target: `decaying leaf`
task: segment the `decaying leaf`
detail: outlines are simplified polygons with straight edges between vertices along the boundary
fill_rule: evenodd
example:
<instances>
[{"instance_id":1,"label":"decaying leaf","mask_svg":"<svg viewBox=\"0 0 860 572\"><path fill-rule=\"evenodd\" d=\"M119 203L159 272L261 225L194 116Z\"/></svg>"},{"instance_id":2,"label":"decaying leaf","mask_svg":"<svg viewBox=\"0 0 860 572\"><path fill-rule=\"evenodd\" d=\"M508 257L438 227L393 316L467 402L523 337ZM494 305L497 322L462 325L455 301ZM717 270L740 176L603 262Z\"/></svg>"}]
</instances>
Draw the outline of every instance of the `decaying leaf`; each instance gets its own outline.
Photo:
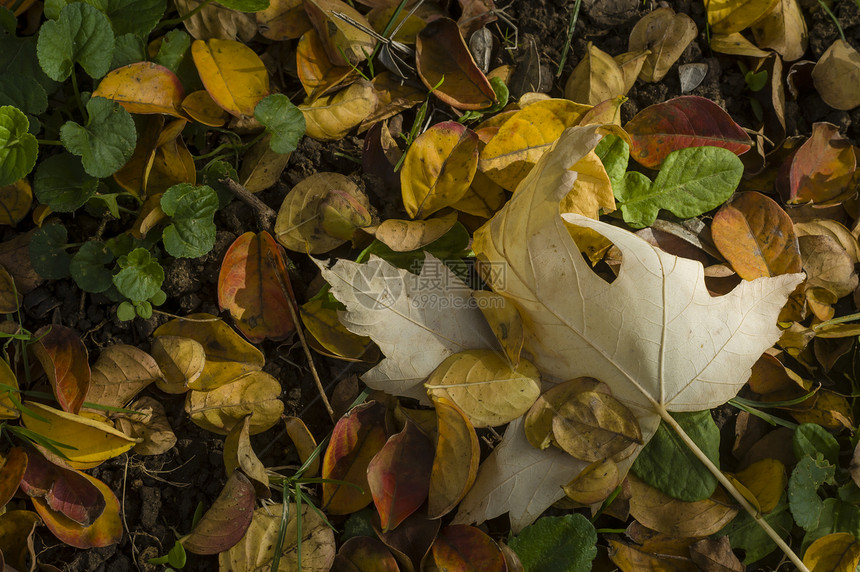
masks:
<instances>
[{"instance_id":1,"label":"decaying leaf","mask_svg":"<svg viewBox=\"0 0 860 572\"><path fill-rule=\"evenodd\" d=\"M177 439L169 423L164 406L155 398L148 396L144 396L129 404L127 408L139 412L134 414L122 413L117 416L116 423L124 433L139 441L134 447L134 451L141 455L158 455L166 452L174 446Z\"/></svg>"},{"instance_id":2,"label":"decaying leaf","mask_svg":"<svg viewBox=\"0 0 860 572\"><path fill-rule=\"evenodd\" d=\"M348 87L332 95L328 95L317 98L311 103L298 106L303 113L306 121L306 132L308 136L325 141L331 141L340 139L372 113L377 105L377 96L372 84L364 80L359 80Z\"/></svg>"},{"instance_id":3,"label":"decaying leaf","mask_svg":"<svg viewBox=\"0 0 860 572\"><path fill-rule=\"evenodd\" d=\"M673 64L675 63L698 33L696 25L688 15L681 13L676 14L670 7L663 7L655 10L639 20L631 31L628 46L629 52L637 52L643 50L650 50L650 54L646 57L639 74L641 80L651 82L657 82L664 78Z\"/></svg>"},{"instance_id":4,"label":"decaying leaf","mask_svg":"<svg viewBox=\"0 0 860 572\"><path fill-rule=\"evenodd\" d=\"M252 520L255 498L254 487L247 477L239 470L235 470L230 476L221 492L191 532L180 540L187 551L197 554L217 554L225 551L238 543L245 534Z\"/></svg>"},{"instance_id":5,"label":"decaying leaf","mask_svg":"<svg viewBox=\"0 0 860 572\"><path fill-rule=\"evenodd\" d=\"M252 435L263 432L273 426L279 419L285 405L279 398L281 386L277 379L262 371L253 371L235 379L235 380L208 391L192 391L188 394L185 407L187 413L196 424L214 433L225 435L247 414L251 414L250 431Z\"/></svg>"},{"instance_id":6,"label":"decaying leaf","mask_svg":"<svg viewBox=\"0 0 860 572\"><path fill-rule=\"evenodd\" d=\"M199 342L193 339L179 336L161 335L153 339L151 347L152 356L158 364L164 378L156 380L156 385L163 391L170 393L184 393L190 389L189 384L194 382L203 373L206 357L204 346Z\"/></svg>"},{"instance_id":7,"label":"decaying leaf","mask_svg":"<svg viewBox=\"0 0 860 572\"><path fill-rule=\"evenodd\" d=\"M117 344L103 349L92 367L91 381L86 396L86 401L113 407L122 407L147 386L162 379L162 374L154 358L136 347L122 344Z\"/></svg>"},{"instance_id":8,"label":"decaying leaf","mask_svg":"<svg viewBox=\"0 0 860 572\"><path fill-rule=\"evenodd\" d=\"M452 402L443 397L435 397L433 401L437 416L438 434L430 480L428 500L428 517L439 518L454 508L468 491L474 482L477 473L480 456L480 448L476 432L465 413Z\"/></svg>"},{"instance_id":9,"label":"decaying leaf","mask_svg":"<svg viewBox=\"0 0 860 572\"><path fill-rule=\"evenodd\" d=\"M250 440L249 428L250 414L233 427L225 439L223 456L226 471L228 476L232 475L237 468L250 480L256 492L257 498L269 498L269 480L264 466L254 452Z\"/></svg>"},{"instance_id":10,"label":"decaying leaf","mask_svg":"<svg viewBox=\"0 0 860 572\"><path fill-rule=\"evenodd\" d=\"M854 88L860 81L860 53L844 40L836 39L815 65L812 72L812 78L816 89L827 104L837 109L844 110L852 109L860 105L860 93Z\"/></svg>"},{"instance_id":11,"label":"decaying leaf","mask_svg":"<svg viewBox=\"0 0 860 572\"><path fill-rule=\"evenodd\" d=\"M582 104L593 105L620 95L625 95L627 91L623 72L615 59L589 42L587 48L587 53L572 72L565 85L564 94L566 98Z\"/></svg>"}]
</instances>

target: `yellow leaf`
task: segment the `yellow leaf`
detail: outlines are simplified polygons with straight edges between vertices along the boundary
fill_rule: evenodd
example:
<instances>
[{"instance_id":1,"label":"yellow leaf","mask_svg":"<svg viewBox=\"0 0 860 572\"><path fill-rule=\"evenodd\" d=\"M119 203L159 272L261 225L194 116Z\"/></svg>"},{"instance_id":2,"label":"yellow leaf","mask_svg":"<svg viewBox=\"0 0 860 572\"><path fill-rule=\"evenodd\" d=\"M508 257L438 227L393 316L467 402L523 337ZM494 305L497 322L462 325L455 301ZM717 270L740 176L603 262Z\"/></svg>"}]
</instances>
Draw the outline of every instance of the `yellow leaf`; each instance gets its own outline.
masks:
<instances>
[{"instance_id":1,"label":"yellow leaf","mask_svg":"<svg viewBox=\"0 0 860 572\"><path fill-rule=\"evenodd\" d=\"M434 519L445 515L457 505L473 484L477 474L480 456L480 446L475 430L465 413L453 403L443 397L433 397L437 418L438 434L430 480L428 503L428 518Z\"/></svg>"},{"instance_id":2,"label":"yellow leaf","mask_svg":"<svg viewBox=\"0 0 860 572\"><path fill-rule=\"evenodd\" d=\"M566 82L564 90L564 97L576 102L591 105L595 105L603 101L619 95L625 95L627 91L624 75L619 65L614 58L588 41L586 54L576 66Z\"/></svg>"},{"instance_id":3,"label":"yellow leaf","mask_svg":"<svg viewBox=\"0 0 860 572\"><path fill-rule=\"evenodd\" d=\"M322 219L320 215L321 202L331 189L335 189L350 194L364 209L370 209L370 204L366 195L347 177L341 174L324 172L314 174L295 185L284 199L278 212L274 227L275 236L282 245L290 250L302 253L318 254L327 252L346 242L344 239L330 236L322 228Z\"/></svg>"},{"instance_id":4,"label":"yellow leaf","mask_svg":"<svg viewBox=\"0 0 860 572\"><path fill-rule=\"evenodd\" d=\"M796 60L803 56L807 48L808 42L807 26L799 4L797 0L779 0L773 10L768 13L759 22L752 26L752 31L758 46L765 49L772 49L781 55L783 60L787 62Z\"/></svg>"},{"instance_id":5,"label":"yellow leaf","mask_svg":"<svg viewBox=\"0 0 860 572\"><path fill-rule=\"evenodd\" d=\"M81 415L76 415L35 402L26 401L24 405L45 420L38 419L22 410L22 418L25 427L41 436L74 448L59 448L69 458L66 462L73 468L85 469L97 466L106 460L120 455L134 446L138 441L127 436L106 423L90 419Z\"/></svg>"},{"instance_id":6,"label":"yellow leaf","mask_svg":"<svg viewBox=\"0 0 860 572\"><path fill-rule=\"evenodd\" d=\"M328 93L338 86L356 78L359 74L351 67L346 65L340 66L333 65L326 53L324 45L315 29L311 28L302 35L296 48L297 74L301 82L309 101L313 101L320 96Z\"/></svg>"},{"instance_id":7,"label":"yellow leaf","mask_svg":"<svg viewBox=\"0 0 860 572\"><path fill-rule=\"evenodd\" d=\"M368 337L355 335L345 328L338 318L338 312L336 308L328 307L324 299L313 299L302 305L300 309L300 317L305 327L313 337L325 350L343 358L354 360L361 358L368 349L372 342Z\"/></svg>"},{"instance_id":8,"label":"yellow leaf","mask_svg":"<svg viewBox=\"0 0 860 572\"><path fill-rule=\"evenodd\" d=\"M810 572L854 572L860 561L860 542L852 534L842 532L828 534L817 539L808 547L802 561L808 568Z\"/></svg>"},{"instance_id":9,"label":"yellow leaf","mask_svg":"<svg viewBox=\"0 0 860 572\"><path fill-rule=\"evenodd\" d=\"M283 402L279 399L281 387L277 379L262 371L255 371L247 374L231 382L210 391L190 391L187 397L185 408L194 423L203 428L215 433L225 435L246 415L251 414L249 431L252 435L263 432L273 426L279 419L284 407Z\"/></svg>"},{"instance_id":10,"label":"yellow leaf","mask_svg":"<svg viewBox=\"0 0 860 572\"><path fill-rule=\"evenodd\" d=\"M397 252L408 252L416 250L425 246L444 236L457 223L457 215L453 211L441 216L425 220L411 220L387 219L376 227L365 229L390 248Z\"/></svg>"},{"instance_id":11,"label":"yellow leaf","mask_svg":"<svg viewBox=\"0 0 860 572\"><path fill-rule=\"evenodd\" d=\"M607 498L618 486L620 475L617 464L610 460L598 460L591 464L569 483L563 487L568 498L580 504L589 505L600 502Z\"/></svg>"},{"instance_id":12,"label":"yellow leaf","mask_svg":"<svg viewBox=\"0 0 860 572\"><path fill-rule=\"evenodd\" d=\"M591 107L563 99L547 99L533 104L515 113L499 129L498 133L491 139L480 153L479 162L479 169L493 181L509 191L513 191L531 170L543 154L549 150L565 129L577 124Z\"/></svg>"},{"instance_id":13,"label":"yellow leaf","mask_svg":"<svg viewBox=\"0 0 860 572\"><path fill-rule=\"evenodd\" d=\"M756 462L733 476L754 495L758 502L761 512L768 513L775 509L785 488L787 483L786 469L782 462L775 459L766 458Z\"/></svg>"},{"instance_id":14,"label":"yellow leaf","mask_svg":"<svg viewBox=\"0 0 860 572\"><path fill-rule=\"evenodd\" d=\"M97 404L121 408L151 383L161 379L161 371L152 356L134 346L122 344L116 344L102 349L98 358L91 368L91 378L85 400Z\"/></svg>"},{"instance_id":15,"label":"yellow leaf","mask_svg":"<svg viewBox=\"0 0 860 572\"><path fill-rule=\"evenodd\" d=\"M226 472L228 478L238 467L247 476L253 485L258 498L269 498L270 494L268 478L265 467L256 455L251 444L249 430L250 415L246 415L241 421L235 424L225 438L223 456Z\"/></svg>"},{"instance_id":16,"label":"yellow leaf","mask_svg":"<svg viewBox=\"0 0 860 572\"><path fill-rule=\"evenodd\" d=\"M284 417L285 427L288 435L290 439L295 447L301 462L305 464L314 452L317 446L316 441L308 428L300 418L292 416ZM309 464L303 475L307 477L316 477L319 473L322 454L320 454Z\"/></svg>"},{"instance_id":17,"label":"yellow leaf","mask_svg":"<svg viewBox=\"0 0 860 572\"><path fill-rule=\"evenodd\" d=\"M507 199L507 195L502 187L491 180L482 171L476 171L470 187L460 200L451 205L453 209L486 219L491 218L504 204ZM479 148L483 147L482 143Z\"/></svg>"},{"instance_id":18,"label":"yellow leaf","mask_svg":"<svg viewBox=\"0 0 860 572\"><path fill-rule=\"evenodd\" d=\"M766 16L776 5L781 0L705 0L708 22L712 33L729 34L740 32L756 23Z\"/></svg>"},{"instance_id":19,"label":"yellow leaf","mask_svg":"<svg viewBox=\"0 0 860 572\"><path fill-rule=\"evenodd\" d=\"M204 125L214 127L221 127L226 121L228 115L222 108L218 106L206 90L199 90L193 92L185 97L181 104L182 110L190 117L194 120Z\"/></svg>"},{"instance_id":20,"label":"yellow leaf","mask_svg":"<svg viewBox=\"0 0 860 572\"><path fill-rule=\"evenodd\" d=\"M27 179L21 179L7 186L0 187L0 224L13 226L25 218L32 205L33 198L31 185Z\"/></svg>"},{"instance_id":21,"label":"yellow leaf","mask_svg":"<svg viewBox=\"0 0 860 572\"><path fill-rule=\"evenodd\" d=\"M478 156L478 138L475 132L454 121L435 124L417 138L409 147L400 172L402 195L405 208L410 217L422 219L443 208L455 204L463 197L471 184L477 168Z\"/></svg>"},{"instance_id":22,"label":"yellow leaf","mask_svg":"<svg viewBox=\"0 0 860 572\"><path fill-rule=\"evenodd\" d=\"M205 351L203 345L193 339L177 336L161 335L153 338L151 345L152 354L163 374L163 379L156 381L156 385L163 391L173 394L184 393L190 389L188 385L195 380L202 374L205 363Z\"/></svg>"},{"instance_id":23,"label":"yellow leaf","mask_svg":"<svg viewBox=\"0 0 860 572\"><path fill-rule=\"evenodd\" d=\"M373 112L377 104L377 95L371 84L364 80L359 80L348 87L334 94L321 97L308 104L298 106L303 113L306 121L306 135L320 140L329 141L338 140L344 136Z\"/></svg>"},{"instance_id":24,"label":"yellow leaf","mask_svg":"<svg viewBox=\"0 0 860 572\"><path fill-rule=\"evenodd\" d=\"M506 358L493 350L468 350L450 355L435 369L426 382L428 393L431 397L445 397L462 409L474 427L498 426L509 422L525 413L540 395L539 372L529 361L521 360L516 370L510 367Z\"/></svg>"},{"instance_id":25,"label":"yellow leaf","mask_svg":"<svg viewBox=\"0 0 860 572\"><path fill-rule=\"evenodd\" d=\"M255 13L260 34L271 40L282 41L299 38L305 32L312 27L304 6L303 0L270 0L269 8Z\"/></svg>"},{"instance_id":26,"label":"yellow leaf","mask_svg":"<svg viewBox=\"0 0 860 572\"><path fill-rule=\"evenodd\" d=\"M676 62L696 36L698 31L696 25L690 17L682 13L677 14L669 7L664 7L653 11L642 18L631 31L628 43L628 50L632 52L643 50L651 50L650 54L646 57L638 77L646 82L658 82L667 74L672 65Z\"/></svg>"},{"instance_id":27,"label":"yellow leaf","mask_svg":"<svg viewBox=\"0 0 860 572\"><path fill-rule=\"evenodd\" d=\"M844 40L836 39L832 45L826 50L814 67L812 73L813 84L825 103L836 109L843 110L850 110L860 105L860 90L855 89L860 82L860 53Z\"/></svg>"},{"instance_id":28,"label":"yellow leaf","mask_svg":"<svg viewBox=\"0 0 860 572\"><path fill-rule=\"evenodd\" d=\"M259 101L269 94L269 76L264 64L253 50L241 43L233 40L211 39L207 41L197 40L192 44L192 55L201 80L215 103L229 113L238 117L253 116L255 107Z\"/></svg>"},{"instance_id":29,"label":"yellow leaf","mask_svg":"<svg viewBox=\"0 0 860 572\"><path fill-rule=\"evenodd\" d=\"M242 184L249 192L254 193L271 188L277 183L289 160L291 153L281 154L272 150L269 145L272 135L265 136L248 150L242 158L242 163L239 173L239 178Z\"/></svg>"},{"instance_id":30,"label":"yellow leaf","mask_svg":"<svg viewBox=\"0 0 860 572\"><path fill-rule=\"evenodd\" d=\"M607 458L617 462L629 456L637 444L642 444L642 435L637 421L632 412L616 399L607 393L595 391L585 391L577 393L560 405L552 420L553 435L558 446L575 458L589 462L600 461Z\"/></svg>"},{"instance_id":31,"label":"yellow leaf","mask_svg":"<svg viewBox=\"0 0 860 572\"><path fill-rule=\"evenodd\" d=\"M472 296L505 353L511 367L516 369L519 363L523 342L523 327L522 320L516 305L511 300L488 291L481 291L477 290L472 292Z\"/></svg>"},{"instance_id":32,"label":"yellow leaf","mask_svg":"<svg viewBox=\"0 0 860 572\"><path fill-rule=\"evenodd\" d=\"M129 113L144 114L164 114L182 117L179 112L185 93L179 78L167 68L151 62L137 62L110 71L101 81L92 95L114 100L121 104Z\"/></svg>"},{"instance_id":33,"label":"yellow leaf","mask_svg":"<svg viewBox=\"0 0 860 572\"><path fill-rule=\"evenodd\" d=\"M362 62L373 53L377 42L373 37L335 15L335 13L341 13L368 29L372 27L363 15L350 5L339 0L305 0L304 6L311 23L319 34L329 58L334 65L341 66L357 65Z\"/></svg>"},{"instance_id":34,"label":"yellow leaf","mask_svg":"<svg viewBox=\"0 0 860 572\"><path fill-rule=\"evenodd\" d=\"M770 53L760 49L739 32L728 34L712 34L710 41L710 46L713 51L725 54L758 58L766 58Z\"/></svg>"}]
</instances>

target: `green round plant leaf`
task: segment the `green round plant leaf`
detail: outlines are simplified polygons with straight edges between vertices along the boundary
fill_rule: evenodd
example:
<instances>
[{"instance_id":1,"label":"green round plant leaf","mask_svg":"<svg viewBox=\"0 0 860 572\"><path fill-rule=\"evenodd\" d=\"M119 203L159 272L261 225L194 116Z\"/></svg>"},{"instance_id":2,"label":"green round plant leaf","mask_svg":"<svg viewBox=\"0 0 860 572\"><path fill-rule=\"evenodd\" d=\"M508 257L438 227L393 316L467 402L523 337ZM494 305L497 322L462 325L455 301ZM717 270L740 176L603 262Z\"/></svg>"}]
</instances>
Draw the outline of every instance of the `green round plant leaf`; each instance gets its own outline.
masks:
<instances>
[{"instance_id":1,"label":"green round plant leaf","mask_svg":"<svg viewBox=\"0 0 860 572\"><path fill-rule=\"evenodd\" d=\"M162 239L166 250L171 256L193 258L204 255L214 246L216 229L213 219L219 203L217 195L213 189L205 185L196 186L184 183L173 186L166 191L161 199L162 210L172 219L172 223L163 230Z\"/></svg>"},{"instance_id":2,"label":"green round plant leaf","mask_svg":"<svg viewBox=\"0 0 860 572\"><path fill-rule=\"evenodd\" d=\"M799 426L795 431L793 438L793 447L795 455L799 461L806 457L816 458L819 453L823 455L824 459L834 465L838 465L839 449L839 445L835 437L820 425L813 423L806 423Z\"/></svg>"},{"instance_id":3,"label":"green round plant leaf","mask_svg":"<svg viewBox=\"0 0 860 572\"><path fill-rule=\"evenodd\" d=\"M138 248L125 255L120 257L117 262L121 269L118 273L113 276L113 283L121 294L133 301L140 302L147 300L158 292L164 280L164 271L158 261L151 256L150 252L142 248Z\"/></svg>"},{"instance_id":4,"label":"green round plant leaf","mask_svg":"<svg viewBox=\"0 0 860 572\"><path fill-rule=\"evenodd\" d=\"M270 0L225 0L223 1L219 0L219 4L229 9L244 12L257 12L269 8Z\"/></svg>"},{"instance_id":5,"label":"green round plant leaf","mask_svg":"<svg viewBox=\"0 0 860 572\"><path fill-rule=\"evenodd\" d=\"M135 302L134 305L136 314L140 317L144 319L149 319L152 315L152 305L147 301L143 301L139 302Z\"/></svg>"},{"instance_id":6,"label":"green round plant leaf","mask_svg":"<svg viewBox=\"0 0 860 572\"><path fill-rule=\"evenodd\" d=\"M254 113L255 118L261 123L272 136L269 143L270 148L275 152L281 154L290 153L296 149L299 141L305 132L306 126L304 115L284 94L274 94L268 96L259 102L255 108Z\"/></svg>"},{"instance_id":7,"label":"green round plant leaf","mask_svg":"<svg viewBox=\"0 0 860 572\"><path fill-rule=\"evenodd\" d=\"M38 144L36 138L28 132L29 122L25 114L14 106L1 106L0 111L0 186L10 185L30 173L35 165L38 152Z\"/></svg>"},{"instance_id":8,"label":"green round plant leaf","mask_svg":"<svg viewBox=\"0 0 860 572\"><path fill-rule=\"evenodd\" d=\"M801 553L805 553L811 543L825 535L838 532L846 532L860 538L860 509L855 505L836 498L828 498L823 501L817 525L807 529L801 544Z\"/></svg>"},{"instance_id":9,"label":"green round plant leaf","mask_svg":"<svg viewBox=\"0 0 860 572\"><path fill-rule=\"evenodd\" d=\"M730 198L740 181L743 173L743 164L734 153L721 147L703 146L677 150L669 154L662 164L658 176L650 186L624 184L618 197L625 222L635 227L650 226L655 220L660 209L666 209L676 216L684 219L695 217L720 205Z\"/></svg>"},{"instance_id":10,"label":"green round plant leaf","mask_svg":"<svg viewBox=\"0 0 860 572\"><path fill-rule=\"evenodd\" d=\"M31 237L29 245L29 252L30 260L34 270L43 278L51 280L66 278L70 273L70 262L71 258L64 249L68 241L67 230L62 224L50 224L35 230Z\"/></svg>"},{"instance_id":11,"label":"green round plant leaf","mask_svg":"<svg viewBox=\"0 0 860 572\"><path fill-rule=\"evenodd\" d=\"M823 505L822 500L818 493L818 489L825 483L834 484L835 467L825 460L805 456L795 466L789 479L788 488L788 496L790 509L796 523L802 527L808 530L818 525Z\"/></svg>"},{"instance_id":12,"label":"green round plant leaf","mask_svg":"<svg viewBox=\"0 0 860 572\"><path fill-rule=\"evenodd\" d=\"M92 97L87 103L89 118L86 127L71 121L65 122L60 133L62 142L69 151L81 157L85 171L94 177L103 178L110 176L126 163L134 151L137 135L132 117L119 103L102 97Z\"/></svg>"},{"instance_id":13,"label":"green round plant leaf","mask_svg":"<svg viewBox=\"0 0 860 572\"><path fill-rule=\"evenodd\" d=\"M151 32L162 18L167 7L167 0L107 0L107 7L105 12L112 25L115 35L132 34L144 38Z\"/></svg>"},{"instance_id":14,"label":"green round plant leaf","mask_svg":"<svg viewBox=\"0 0 860 572\"><path fill-rule=\"evenodd\" d=\"M116 311L117 317L120 321L128 321L133 320L136 316L136 311L134 305L128 301L124 301L119 304Z\"/></svg>"},{"instance_id":15,"label":"green round plant leaf","mask_svg":"<svg viewBox=\"0 0 860 572\"><path fill-rule=\"evenodd\" d=\"M47 93L53 86L54 82L48 78L40 68L36 54L36 41L35 37L18 38L11 34L0 32L0 105L13 105L25 113L30 114L42 114L47 108L48 104ZM35 131L31 120L31 133Z\"/></svg>"},{"instance_id":16,"label":"green round plant leaf","mask_svg":"<svg viewBox=\"0 0 860 572\"><path fill-rule=\"evenodd\" d=\"M644 448L634 462L631 471L639 478L668 495L679 500L692 502L709 498L714 492L718 483L716 478L693 454L676 433L664 423L661 423L656 433ZM719 431L708 410L698 412L674 413L670 414L706 455L719 467L719 452L720 436Z\"/></svg>"},{"instance_id":17,"label":"green round plant leaf","mask_svg":"<svg viewBox=\"0 0 860 572\"><path fill-rule=\"evenodd\" d=\"M518 536L511 538L508 544L518 556L526 572L541 572L551 570L557 572L589 572L593 561L597 554L597 534L591 522L580 513L558 517L543 517L531 525L524 528Z\"/></svg>"},{"instance_id":18,"label":"green round plant leaf","mask_svg":"<svg viewBox=\"0 0 860 572\"><path fill-rule=\"evenodd\" d=\"M162 289L157 292L153 296L152 295L148 301L154 306L158 306L162 304L166 301L167 297L166 293Z\"/></svg>"},{"instance_id":19,"label":"green round plant leaf","mask_svg":"<svg viewBox=\"0 0 860 572\"><path fill-rule=\"evenodd\" d=\"M67 153L62 153L50 157L40 162L34 177L33 192L40 203L48 205L54 212L71 212L77 209L87 202L98 190L99 182L96 178L89 176L84 170L81 160Z\"/></svg>"},{"instance_id":20,"label":"green round plant leaf","mask_svg":"<svg viewBox=\"0 0 860 572\"><path fill-rule=\"evenodd\" d=\"M191 45L191 37L184 30L175 29L168 32L164 37L155 59L155 63L164 66L174 73L178 73L179 67L189 54L189 49Z\"/></svg>"},{"instance_id":21,"label":"green round plant leaf","mask_svg":"<svg viewBox=\"0 0 860 572\"><path fill-rule=\"evenodd\" d=\"M104 266L113 261L114 257L103 242L97 241L89 241L84 243L75 255L71 258L70 271L72 277L80 288L85 291L95 293L105 292L113 283L111 271Z\"/></svg>"},{"instance_id":22,"label":"green round plant leaf","mask_svg":"<svg viewBox=\"0 0 860 572\"><path fill-rule=\"evenodd\" d=\"M109 70L113 70L126 65L146 60L145 49L144 43L140 37L132 33L128 33L116 37L115 46L112 59Z\"/></svg>"},{"instance_id":23,"label":"green round plant leaf","mask_svg":"<svg viewBox=\"0 0 860 572\"><path fill-rule=\"evenodd\" d=\"M90 77L99 78L105 75L109 70L115 44L114 33L107 16L91 5L81 2L65 5L60 12L58 19L44 22L40 28L37 46L37 54L41 67L50 78L59 81L64 81L71 75L74 64L78 62Z\"/></svg>"}]
</instances>

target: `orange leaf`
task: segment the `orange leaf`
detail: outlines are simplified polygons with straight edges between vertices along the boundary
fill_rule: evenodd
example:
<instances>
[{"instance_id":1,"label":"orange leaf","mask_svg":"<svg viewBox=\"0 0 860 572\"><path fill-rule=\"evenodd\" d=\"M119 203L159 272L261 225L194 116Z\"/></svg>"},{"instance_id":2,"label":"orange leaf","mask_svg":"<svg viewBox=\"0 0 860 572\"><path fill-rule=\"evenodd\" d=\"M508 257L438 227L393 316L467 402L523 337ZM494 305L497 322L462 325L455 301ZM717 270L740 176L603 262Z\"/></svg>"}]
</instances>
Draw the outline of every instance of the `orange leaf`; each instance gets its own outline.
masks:
<instances>
[{"instance_id":1,"label":"orange leaf","mask_svg":"<svg viewBox=\"0 0 860 572\"><path fill-rule=\"evenodd\" d=\"M207 41L197 40L192 44L192 55L202 82L214 101L226 111L238 117L253 116L256 104L269 94L269 80L268 73L262 61L255 52L240 42L213 38Z\"/></svg>"},{"instance_id":2,"label":"orange leaf","mask_svg":"<svg viewBox=\"0 0 860 572\"><path fill-rule=\"evenodd\" d=\"M441 570L455 570L459 572L506 572L506 566L504 557L498 545L486 534L476 527L465 525L451 525L442 529L432 547L431 553L437 568Z\"/></svg>"},{"instance_id":3,"label":"orange leaf","mask_svg":"<svg viewBox=\"0 0 860 572\"><path fill-rule=\"evenodd\" d=\"M787 204L836 204L854 195L857 191L849 186L856 168L856 157L850 142L841 135L837 126L829 123L821 122L814 124L811 137L800 147L789 161L788 189L780 188Z\"/></svg>"},{"instance_id":4,"label":"orange leaf","mask_svg":"<svg viewBox=\"0 0 860 572\"><path fill-rule=\"evenodd\" d=\"M220 308L229 310L239 329L251 341L257 343L266 339L283 340L295 330L286 293L283 288L291 289L284 261L285 253L267 231L256 234L248 231L234 241L224 257L218 279L218 296Z\"/></svg>"},{"instance_id":5,"label":"orange leaf","mask_svg":"<svg viewBox=\"0 0 860 572\"><path fill-rule=\"evenodd\" d=\"M179 111L184 95L184 89L178 77L169 69L151 62L137 62L113 70L104 77L93 94L119 102L129 113L146 114L164 114L182 117Z\"/></svg>"},{"instance_id":6,"label":"orange leaf","mask_svg":"<svg viewBox=\"0 0 860 572\"><path fill-rule=\"evenodd\" d=\"M76 414L80 411L89 387L91 374L87 350L76 331L68 327L54 324L40 328L33 336L40 341L33 346L34 352L46 373L59 403L64 411Z\"/></svg>"}]
</instances>

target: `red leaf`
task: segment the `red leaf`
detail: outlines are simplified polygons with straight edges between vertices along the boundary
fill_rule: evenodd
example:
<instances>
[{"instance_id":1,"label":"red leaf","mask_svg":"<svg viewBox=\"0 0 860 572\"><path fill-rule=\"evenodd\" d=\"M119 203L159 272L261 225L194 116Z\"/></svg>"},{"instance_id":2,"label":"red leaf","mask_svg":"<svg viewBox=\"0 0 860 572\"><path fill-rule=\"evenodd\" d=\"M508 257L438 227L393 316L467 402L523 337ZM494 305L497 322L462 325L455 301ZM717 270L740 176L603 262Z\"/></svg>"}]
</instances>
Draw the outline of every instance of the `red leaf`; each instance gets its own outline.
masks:
<instances>
[{"instance_id":1,"label":"red leaf","mask_svg":"<svg viewBox=\"0 0 860 572\"><path fill-rule=\"evenodd\" d=\"M219 495L189 535L180 540L187 551L202 555L217 554L230 548L240 541L251 523L256 498L253 483L238 469L233 472Z\"/></svg>"},{"instance_id":2,"label":"red leaf","mask_svg":"<svg viewBox=\"0 0 860 572\"><path fill-rule=\"evenodd\" d=\"M506 572L505 560L499 547L490 537L477 528L469 525L452 525L442 529L432 547L432 555L437 568L441 570L456 570L460 572Z\"/></svg>"},{"instance_id":3,"label":"red leaf","mask_svg":"<svg viewBox=\"0 0 860 572\"><path fill-rule=\"evenodd\" d=\"M411 421L407 421L403 431L390 437L383 447L373 458L367 468L367 476L374 503L380 516L380 522L383 533L393 529L422 505L428 496L434 452L431 442Z\"/></svg>"},{"instance_id":4,"label":"red leaf","mask_svg":"<svg viewBox=\"0 0 860 572\"><path fill-rule=\"evenodd\" d=\"M856 168L856 159L854 151L849 141L840 135L837 126L829 123L820 122L814 124L811 137L789 158L788 177L789 186L787 196L782 187L783 197L788 204L836 204L856 194L856 188L852 188L850 184Z\"/></svg>"},{"instance_id":5,"label":"red leaf","mask_svg":"<svg viewBox=\"0 0 860 572\"><path fill-rule=\"evenodd\" d=\"M36 451L30 450L26 469L20 483L22 491L30 497L42 498L50 509L60 513L81 526L89 526L104 512L106 504L105 497L93 483L77 471L59 466L49 461Z\"/></svg>"},{"instance_id":6,"label":"red leaf","mask_svg":"<svg viewBox=\"0 0 860 572\"><path fill-rule=\"evenodd\" d=\"M283 340L295 330L284 286L292 292L284 260L285 254L267 231L256 234L248 231L236 239L227 252L222 263L218 283L219 308L229 310L237 326L248 339L256 343L266 339Z\"/></svg>"},{"instance_id":7,"label":"red leaf","mask_svg":"<svg viewBox=\"0 0 860 572\"><path fill-rule=\"evenodd\" d=\"M741 127L735 123L727 113L715 103L705 98L697 96L682 96L659 104L649 106L637 114L624 128L629 133L631 140L630 154L634 159L645 167L657 169L669 153L683 148L701 146L715 146L727 149L739 156L751 148L751 140Z\"/></svg>"},{"instance_id":8,"label":"red leaf","mask_svg":"<svg viewBox=\"0 0 860 572\"><path fill-rule=\"evenodd\" d=\"M54 324L40 328L33 336L40 341L33 345L34 352L49 378L58 402L63 410L70 413L79 414L90 384L91 371L88 362L87 350L76 331L68 327Z\"/></svg>"},{"instance_id":9,"label":"red leaf","mask_svg":"<svg viewBox=\"0 0 860 572\"><path fill-rule=\"evenodd\" d=\"M367 473L368 464L385 443L387 436L385 428L385 406L372 401L354 408L341 418L334 427L330 441L323 460L322 478L347 482L361 487L361 492L353 486L331 482L324 482L322 488L322 509L331 514L348 514L359 510L371 502L372 498L369 492Z\"/></svg>"},{"instance_id":10,"label":"red leaf","mask_svg":"<svg viewBox=\"0 0 860 572\"><path fill-rule=\"evenodd\" d=\"M420 564L434 541L441 525L440 519L429 519L426 515L416 512L409 516L395 529L386 533L381 532L378 521L378 515L374 515L372 522L375 531L380 539L398 558L401 562L410 561L416 571L421 569Z\"/></svg>"}]
</instances>

